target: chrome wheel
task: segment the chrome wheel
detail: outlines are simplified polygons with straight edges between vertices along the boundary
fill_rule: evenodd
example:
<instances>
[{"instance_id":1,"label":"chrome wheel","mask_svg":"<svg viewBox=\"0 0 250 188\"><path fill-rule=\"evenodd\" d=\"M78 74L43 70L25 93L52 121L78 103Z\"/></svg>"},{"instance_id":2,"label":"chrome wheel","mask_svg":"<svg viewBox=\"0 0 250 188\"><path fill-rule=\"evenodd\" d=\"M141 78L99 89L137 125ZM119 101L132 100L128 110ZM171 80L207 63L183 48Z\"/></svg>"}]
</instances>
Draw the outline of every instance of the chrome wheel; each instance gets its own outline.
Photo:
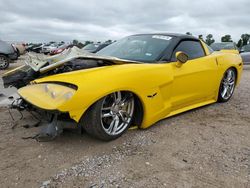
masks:
<instances>
[{"instance_id":1,"label":"chrome wheel","mask_svg":"<svg viewBox=\"0 0 250 188\"><path fill-rule=\"evenodd\" d=\"M0 56L0 69L5 69L9 66L9 62L7 58L4 56Z\"/></svg>"},{"instance_id":2,"label":"chrome wheel","mask_svg":"<svg viewBox=\"0 0 250 188\"><path fill-rule=\"evenodd\" d=\"M236 80L236 74L234 70L232 69L228 69L224 75L224 77L221 84L220 93L222 99L226 101L226 100L230 99L234 91Z\"/></svg>"},{"instance_id":3,"label":"chrome wheel","mask_svg":"<svg viewBox=\"0 0 250 188\"><path fill-rule=\"evenodd\" d=\"M101 124L104 131L109 135L115 136L120 134L128 127L131 122L133 116L134 110L134 97L132 93L124 92L115 92L105 97L102 104L101 109Z\"/></svg>"}]
</instances>

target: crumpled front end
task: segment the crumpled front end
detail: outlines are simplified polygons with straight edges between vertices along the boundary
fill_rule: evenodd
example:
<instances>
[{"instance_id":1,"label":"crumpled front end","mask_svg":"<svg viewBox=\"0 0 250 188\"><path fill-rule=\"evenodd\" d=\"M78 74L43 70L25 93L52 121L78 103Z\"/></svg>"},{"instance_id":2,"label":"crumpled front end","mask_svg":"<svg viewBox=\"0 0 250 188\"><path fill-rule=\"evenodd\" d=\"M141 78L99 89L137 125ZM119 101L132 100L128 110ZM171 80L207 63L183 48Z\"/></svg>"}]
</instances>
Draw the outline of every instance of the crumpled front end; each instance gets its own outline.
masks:
<instances>
[{"instance_id":1,"label":"crumpled front end","mask_svg":"<svg viewBox=\"0 0 250 188\"><path fill-rule=\"evenodd\" d=\"M38 77L39 75L39 73L35 72L32 68L27 65L24 65L17 68L7 72L2 76L3 83L5 88L12 87L16 87L17 89L25 86L31 81Z\"/></svg>"},{"instance_id":2,"label":"crumpled front end","mask_svg":"<svg viewBox=\"0 0 250 188\"><path fill-rule=\"evenodd\" d=\"M79 127L77 122L71 119L68 112L63 112L59 110L60 106L70 100L74 95L77 89L77 87L73 85L62 83L42 83L40 84L29 85L18 90L18 94L21 96L20 102L17 103L16 108L20 110L26 110L30 112L37 112L39 115L38 121L38 125L41 126L41 130L39 134L35 135L33 138L39 141L46 141L51 140L55 138L61 134L65 128L69 128L74 129Z\"/></svg>"}]
</instances>

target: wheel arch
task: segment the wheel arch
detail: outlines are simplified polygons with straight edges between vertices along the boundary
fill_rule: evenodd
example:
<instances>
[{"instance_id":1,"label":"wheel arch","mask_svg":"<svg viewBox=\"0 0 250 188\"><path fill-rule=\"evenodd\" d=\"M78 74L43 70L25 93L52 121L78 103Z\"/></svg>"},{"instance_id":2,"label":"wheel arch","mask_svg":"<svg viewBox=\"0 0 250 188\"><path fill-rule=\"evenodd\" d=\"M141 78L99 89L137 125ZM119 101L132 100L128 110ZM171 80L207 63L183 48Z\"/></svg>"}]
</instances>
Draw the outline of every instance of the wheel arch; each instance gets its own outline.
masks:
<instances>
[{"instance_id":1,"label":"wheel arch","mask_svg":"<svg viewBox=\"0 0 250 188\"><path fill-rule=\"evenodd\" d=\"M134 116L132 120L132 125L134 125L140 127L141 123L142 125L144 114L144 105L142 100L139 94L133 91L129 90L116 90L104 94L104 95L98 97L97 100L96 100L86 108L87 109L83 111L79 120L83 118L95 103L96 103L104 97L115 92L119 92L117 91L124 92L129 92L133 94L135 98L135 109Z\"/></svg>"},{"instance_id":2,"label":"wheel arch","mask_svg":"<svg viewBox=\"0 0 250 188\"><path fill-rule=\"evenodd\" d=\"M239 71L236 66L232 65L230 66L229 66L225 69L222 71L221 72L221 81L223 79L224 75L228 69L233 69L235 71L236 75L236 86L238 83L238 77L240 73L239 72Z\"/></svg>"},{"instance_id":3,"label":"wheel arch","mask_svg":"<svg viewBox=\"0 0 250 188\"><path fill-rule=\"evenodd\" d=\"M235 71L236 75L236 84L238 84L238 73L239 75L238 70L235 66L231 66L233 67L229 67L227 70L231 68Z\"/></svg>"},{"instance_id":4,"label":"wheel arch","mask_svg":"<svg viewBox=\"0 0 250 188\"><path fill-rule=\"evenodd\" d=\"M0 53L0 56L4 58L6 62L6 64L2 67L0 69L1 70L7 69L9 67L10 61L9 57L7 55L3 54Z\"/></svg>"},{"instance_id":5,"label":"wheel arch","mask_svg":"<svg viewBox=\"0 0 250 188\"><path fill-rule=\"evenodd\" d=\"M11 61L11 60L8 54L5 54L0 52L0 56L2 56L6 57L9 62Z\"/></svg>"},{"instance_id":6,"label":"wheel arch","mask_svg":"<svg viewBox=\"0 0 250 188\"><path fill-rule=\"evenodd\" d=\"M0 52L0 55L3 56L7 57L8 59L8 55L5 54Z\"/></svg>"},{"instance_id":7,"label":"wheel arch","mask_svg":"<svg viewBox=\"0 0 250 188\"><path fill-rule=\"evenodd\" d=\"M223 80L227 71L232 70L235 72L235 86L236 86L238 79L238 73L239 75L237 68L233 66L229 66L223 73L223 75L220 85L218 93L217 102L226 102L230 99L232 95L227 99L225 99L220 96L220 92L222 84L222 80Z\"/></svg>"},{"instance_id":8,"label":"wheel arch","mask_svg":"<svg viewBox=\"0 0 250 188\"><path fill-rule=\"evenodd\" d=\"M132 125L138 126L140 128L141 125L143 121L144 113L144 109L143 104L140 98L139 97L139 96L132 92L135 97L135 113L132 121Z\"/></svg>"}]
</instances>

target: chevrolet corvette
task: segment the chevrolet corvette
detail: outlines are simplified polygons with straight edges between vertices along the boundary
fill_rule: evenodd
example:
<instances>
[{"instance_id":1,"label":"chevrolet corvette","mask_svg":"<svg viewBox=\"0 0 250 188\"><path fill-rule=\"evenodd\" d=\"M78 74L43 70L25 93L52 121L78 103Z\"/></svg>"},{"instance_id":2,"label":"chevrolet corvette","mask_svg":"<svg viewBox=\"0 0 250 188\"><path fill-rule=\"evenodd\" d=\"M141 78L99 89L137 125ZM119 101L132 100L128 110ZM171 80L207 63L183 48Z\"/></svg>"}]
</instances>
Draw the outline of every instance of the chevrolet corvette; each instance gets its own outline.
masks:
<instances>
[{"instance_id":1,"label":"chevrolet corvette","mask_svg":"<svg viewBox=\"0 0 250 188\"><path fill-rule=\"evenodd\" d=\"M17 91L23 101L19 104L33 109L37 109L53 115L49 125L55 128L54 130L61 130L61 119L66 119L70 122L67 126L81 127L89 134L99 139L108 141L120 137L132 124L144 129L160 120L195 108L217 102L226 102L231 98L236 87L240 80L243 66L242 60L239 54L223 51L215 52L201 40L192 36L177 34L140 34L126 37L106 47L95 54L84 54L76 51L67 52L53 59L53 61L31 60L28 64L35 72L40 74L39 77ZM73 68L76 62L78 68Z\"/></svg>"}]
</instances>

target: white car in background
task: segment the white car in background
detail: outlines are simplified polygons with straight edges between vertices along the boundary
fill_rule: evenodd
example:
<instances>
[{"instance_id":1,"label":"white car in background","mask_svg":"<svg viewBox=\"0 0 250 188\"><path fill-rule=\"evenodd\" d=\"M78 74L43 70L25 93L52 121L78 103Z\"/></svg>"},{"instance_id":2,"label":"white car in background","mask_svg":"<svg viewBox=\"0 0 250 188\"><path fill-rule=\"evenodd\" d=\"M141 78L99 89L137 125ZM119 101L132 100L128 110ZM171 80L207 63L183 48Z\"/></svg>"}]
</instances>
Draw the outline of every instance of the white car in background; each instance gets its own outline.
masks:
<instances>
[{"instance_id":1,"label":"white car in background","mask_svg":"<svg viewBox=\"0 0 250 188\"><path fill-rule=\"evenodd\" d=\"M48 54L52 52L54 50L58 48L58 46L62 45L61 44L53 43L49 43L51 44L47 44L42 47L41 52L41 53Z\"/></svg>"},{"instance_id":2,"label":"white car in background","mask_svg":"<svg viewBox=\"0 0 250 188\"><path fill-rule=\"evenodd\" d=\"M250 44L243 46L240 51L240 54L243 60L243 63L246 64L250 65Z\"/></svg>"}]
</instances>

